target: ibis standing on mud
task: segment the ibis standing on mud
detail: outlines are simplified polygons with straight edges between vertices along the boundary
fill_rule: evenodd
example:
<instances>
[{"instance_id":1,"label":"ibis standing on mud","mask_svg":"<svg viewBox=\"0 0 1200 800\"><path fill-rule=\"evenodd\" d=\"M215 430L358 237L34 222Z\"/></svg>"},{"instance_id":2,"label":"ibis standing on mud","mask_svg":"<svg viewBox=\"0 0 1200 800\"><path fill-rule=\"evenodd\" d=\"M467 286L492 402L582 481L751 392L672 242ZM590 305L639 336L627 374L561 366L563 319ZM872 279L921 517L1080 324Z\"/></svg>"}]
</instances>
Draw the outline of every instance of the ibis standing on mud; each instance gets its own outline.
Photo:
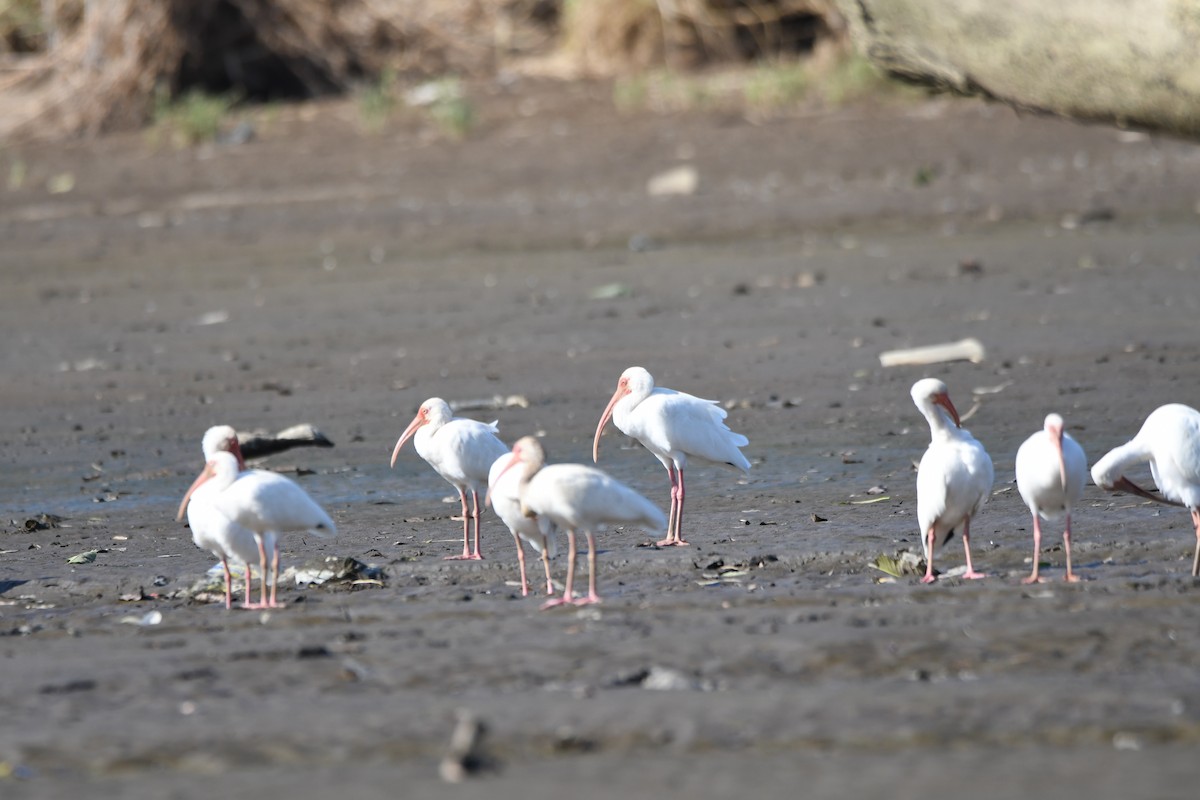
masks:
<instances>
[{"instance_id":1,"label":"ibis standing on mud","mask_svg":"<svg viewBox=\"0 0 1200 800\"><path fill-rule=\"evenodd\" d=\"M448 402L436 397L425 401L394 447L390 462L393 468L404 443L412 436L417 453L445 480L455 487L459 494L463 520L463 553L457 556L447 556L445 560L481 560L483 556L480 549L480 515L479 494L487 489L490 468L497 458L509 451L496 434L498 429L495 422L488 424L466 418L454 418ZM469 526L474 520L474 550L470 549ZM471 492L472 508L468 509L466 490Z\"/></svg>"},{"instance_id":2,"label":"ibis standing on mud","mask_svg":"<svg viewBox=\"0 0 1200 800\"><path fill-rule=\"evenodd\" d=\"M543 609L565 604L582 605L601 602L596 590L596 558L594 532L603 526L622 523L644 526L648 531L659 532L667 526L667 520L659 509L643 496L596 468L577 464L561 464L545 465L545 452L540 442L532 436L525 436L515 444L506 471L521 464L518 494L521 510L527 516L536 516L545 533L551 524L566 531L568 538L568 564L563 596L543 603ZM577 550L576 531L584 531L588 542L589 590L588 596L576 599L572 595Z\"/></svg>"},{"instance_id":3,"label":"ibis standing on mud","mask_svg":"<svg viewBox=\"0 0 1200 800\"><path fill-rule=\"evenodd\" d=\"M231 521L250 530L257 540L261 573L263 580L261 602L255 607L276 607L279 555L277 535L292 532L312 532L321 536L336 535L336 528L331 518L305 491L289 479L276 473L259 470L241 471L237 457L230 452L219 451L214 453L181 502L177 518L182 519L192 497L206 485L214 486L211 504ZM266 551L268 546L272 549L270 591L268 600L266 581L268 562Z\"/></svg>"},{"instance_id":4,"label":"ibis standing on mud","mask_svg":"<svg viewBox=\"0 0 1200 800\"><path fill-rule=\"evenodd\" d=\"M1072 572L1071 549L1071 515L1082 494L1087 470L1086 456L1082 448L1064 429L1064 421L1060 415L1052 413L1045 418L1044 429L1033 434L1021 445L1016 454L1015 468L1018 491L1032 514L1034 545L1032 573L1022 583L1036 583L1042 580L1039 576L1039 560L1041 548L1041 518L1051 521L1065 517L1063 540L1066 564L1065 580L1072 583L1080 579Z\"/></svg>"},{"instance_id":5,"label":"ibis standing on mud","mask_svg":"<svg viewBox=\"0 0 1200 800\"><path fill-rule=\"evenodd\" d=\"M671 500L666 539L658 542L659 546L690 544L683 537L682 521L685 495L684 471L689 455L748 472L751 465L739 449L748 444L748 438L730 430L724 422L727 414L716 402L666 388L656 387L652 375L642 367L629 367L620 377L617 388L601 416L593 441L593 461L598 462L599 439L610 417L623 433L637 440L667 468L671 485Z\"/></svg>"},{"instance_id":6,"label":"ibis standing on mud","mask_svg":"<svg viewBox=\"0 0 1200 800\"><path fill-rule=\"evenodd\" d=\"M232 577L228 560L235 559L245 564L245 606L251 607L252 561L259 561L258 541L250 530L234 522L217 508L215 501L219 489L211 482L203 485L193 492L186 512L194 543L201 549L209 551L219 558L223 567L225 583L225 605L228 610L232 607ZM209 428L202 439L202 448L206 465L217 452L224 451L233 454L240 470L246 468L236 433L232 427L223 425ZM274 535L266 544L267 548L274 548Z\"/></svg>"},{"instance_id":7,"label":"ibis standing on mud","mask_svg":"<svg viewBox=\"0 0 1200 800\"><path fill-rule=\"evenodd\" d=\"M973 570L969 540L969 522L987 502L994 478L993 463L984 448L961 424L959 415L949 397L945 382L930 377L917 382L911 389L912 399L930 426L931 442L919 463L917 481L917 512L928 569L921 582L928 583L936 580L933 566L935 547L943 545L960 527L965 550L966 570L962 577L969 579L984 578L986 574Z\"/></svg>"},{"instance_id":8,"label":"ibis standing on mud","mask_svg":"<svg viewBox=\"0 0 1200 800\"><path fill-rule=\"evenodd\" d=\"M520 476L514 471L505 472L512 462L512 455L507 451L497 458L489 472L488 497L491 505L513 535L517 551L523 597L529 594L523 542L527 542L540 554L545 574L547 596L554 593L549 560L556 554L556 543L553 530L544 532L536 516L526 516L522 510L518 493Z\"/></svg>"},{"instance_id":9,"label":"ibis standing on mud","mask_svg":"<svg viewBox=\"0 0 1200 800\"><path fill-rule=\"evenodd\" d=\"M1192 577L1200 576L1200 412L1183 404L1168 404L1158 408L1148 416L1139 432L1131 441L1112 450L1092 467L1091 474L1096 485L1108 491L1125 491L1159 502L1187 507L1190 511L1197 538L1192 567ZM1154 482L1162 493L1162 497L1149 493L1123 475L1130 466L1148 460Z\"/></svg>"}]
</instances>

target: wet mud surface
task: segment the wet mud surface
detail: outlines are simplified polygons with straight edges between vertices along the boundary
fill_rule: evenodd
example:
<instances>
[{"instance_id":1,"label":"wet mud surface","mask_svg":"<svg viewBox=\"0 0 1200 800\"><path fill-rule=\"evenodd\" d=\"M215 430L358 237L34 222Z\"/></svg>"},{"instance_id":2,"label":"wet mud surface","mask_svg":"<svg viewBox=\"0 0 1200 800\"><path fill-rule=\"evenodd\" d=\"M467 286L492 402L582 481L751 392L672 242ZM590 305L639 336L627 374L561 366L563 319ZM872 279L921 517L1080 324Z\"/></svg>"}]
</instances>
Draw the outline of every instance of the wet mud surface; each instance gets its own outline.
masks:
<instances>
[{"instance_id":1,"label":"wet mud surface","mask_svg":"<svg viewBox=\"0 0 1200 800\"><path fill-rule=\"evenodd\" d=\"M5 283L0 576L0 757L5 797L195 797L271 790L293 796L611 796L616 792L723 798L748 792L825 797L922 797L970 786L974 797L1183 797L1192 794L1200 732L1200 584L1188 574L1195 539L1186 513L1088 487L1074 523L1078 584L1065 585L1059 531L1046 526L1045 583L1027 587L1032 526L1012 479L1017 446L1055 410L1095 462L1163 402L1200 403L1200 231L1195 222L1200 159L1193 146L966 105L846 112L758 125L714 114L612 122L579 98L547 92L540 116L505 118L467 143L353 139L334 124L225 151L149 154L133 141L25 152L35 170L53 157L79 171L78 192L60 199L10 191L0 203ZM731 427L749 437L750 477L699 463L688 471L688 548L658 549L638 530L601 533L600 606L538 612L539 597L520 597L511 537L494 516L485 517L483 563L443 562L460 544L453 491L407 447L392 470L388 453L421 400L523 395L530 405L463 413L499 423L503 439L542 434L551 460L588 462L593 429L621 370L645 365L661 384L725 402ZM313 422L338 446L273 455L261 465L290 473L339 523L338 539L286 538L285 567L329 554L383 568L383 583L283 589L283 610L228 612L191 594L212 563L173 513L200 465L199 437L210 424L273 428ZM997 466L993 497L972 528L976 564L989 579L881 582L875 556L916 549L914 467L929 438L907 390L923 375L940 376ZM655 459L609 428L599 465L666 507L667 479ZM437 767L461 708L487 725L482 770L458 787L441 782ZM881 369L880 351L973 336L988 348L984 362ZM699 168L702 189L692 197L646 198L645 178L682 160ZM944 571L963 564L957 538L937 560ZM95 549L91 564L66 560Z\"/></svg>"}]
</instances>

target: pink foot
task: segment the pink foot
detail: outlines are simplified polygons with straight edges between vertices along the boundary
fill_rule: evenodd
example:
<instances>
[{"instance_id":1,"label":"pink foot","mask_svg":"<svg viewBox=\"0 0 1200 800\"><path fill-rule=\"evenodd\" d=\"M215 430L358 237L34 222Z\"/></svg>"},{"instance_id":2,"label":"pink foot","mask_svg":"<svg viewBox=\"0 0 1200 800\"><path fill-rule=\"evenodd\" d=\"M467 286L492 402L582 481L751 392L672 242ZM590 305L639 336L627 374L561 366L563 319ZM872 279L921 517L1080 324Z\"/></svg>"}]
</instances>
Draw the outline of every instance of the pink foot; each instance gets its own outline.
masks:
<instances>
[{"instance_id":1,"label":"pink foot","mask_svg":"<svg viewBox=\"0 0 1200 800\"><path fill-rule=\"evenodd\" d=\"M1064 581L1070 583L1080 582L1082 580L1079 576L1072 573L1064 576Z\"/></svg>"},{"instance_id":2,"label":"pink foot","mask_svg":"<svg viewBox=\"0 0 1200 800\"><path fill-rule=\"evenodd\" d=\"M590 595L573 600L574 605L582 606L601 603L602 599L598 595L590 594Z\"/></svg>"},{"instance_id":3,"label":"pink foot","mask_svg":"<svg viewBox=\"0 0 1200 800\"><path fill-rule=\"evenodd\" d=\"M240 608L248 610L259 610L269 608L269 606L265 603L244 603L240 605Z\"/></svg>"},{"instance_id":4,"label":"pink foot","mask_svg":"<svg viewBox=\"0 0 1200 800\"><path fill-rule=\"evenodd\" d=\"M656 546L660 547L673 546L690 546L690 543L684 540L669 538L656 542Z\"/></svg>"},{"instance_id":5,"label":"pink foot","mask_svg":"<svg viewBox=\"0 0 1200 800\"><path fill-rule=\"evenodd\" d=\"M1044 583L1045 579L1039 576L1035 575L1028 576L1022 580L1022 584Z\"/></svg>"},{"instance_id":6,"label":"pink foot","mask_svg":"<svg viewBox=\"0 0 1200 800\"><path fill-rule=\"evenodd\" d=\"M978 579L982 579L987 577L986 573L971 570L962 574L962 578L970 580Z\"/></svg>"},{"instance_id":7,"label":"pink foot","mask_svg":"<svg viewBox=\"0 0 1200 800\"><path fill-rule=\"evenodd\" d=\"M924 584L929 584L937 581L937 577L931 574L926 574L928 575L923 576L920 582Z\"/></svg>"},{"instance_id":8,"label":"pink foot","mask_svg":"<svg viewBox=\"0 0 1200 800\"><path fill-rule=\"evenodd\" d=\"M569 598L563 597L556 597L546 601L540 606L540 610L545 610L559 606L572 604L572 602Z\"/></svg>"},{"instance_id":9,"label":"pink foot","mask_svg":"<svg viewBox=\"0 0 1200 800\"><path fill-rule=\"evenodd\" d=\"M483 556L479 554L464 553L463 555L447 556L442 560L484 560Z\"/></svg>"}]
</instances>

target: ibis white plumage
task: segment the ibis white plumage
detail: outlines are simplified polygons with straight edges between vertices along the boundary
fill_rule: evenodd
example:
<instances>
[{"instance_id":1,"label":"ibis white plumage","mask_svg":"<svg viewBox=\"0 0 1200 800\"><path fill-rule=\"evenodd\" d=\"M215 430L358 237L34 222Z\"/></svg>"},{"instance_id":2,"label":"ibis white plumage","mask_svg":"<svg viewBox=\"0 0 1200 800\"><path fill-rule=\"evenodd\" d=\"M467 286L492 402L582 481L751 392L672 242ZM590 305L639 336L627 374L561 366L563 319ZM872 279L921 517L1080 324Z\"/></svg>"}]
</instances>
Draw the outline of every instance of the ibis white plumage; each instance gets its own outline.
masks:
<instances>
[{"instance_id":1,"label":"ibis white plumage","mask_svg":"<svg viewBox=\"0 0 1200 800\"><path fill-rule=\"evenodd\" d=\"M232 607L232 577L229 565L231 559L242 561L245 566L245 604L251 605L252 572L250 564L259 560L257 539L250 530L234 522L217 508L213 501L218 490L214 484L206 482L193 493L186 512L194 543L201 549L209 551L219 558L223 567L225 582L225 605L228 610ZM241 470L245 467L236 432L232 427L222 425L209 428L202 439L202 449L206 463L219 451L233 453ZM274 547L273 539L267 547Z\"/></svg>"},{"instance_id":2,"label":"ibis white plumage","mask_svg":"<svg viewBox=\"0 0 1200 800\"><path fill-rule=\"evenodd\" d=\"M459 494L463 519L463 553L459 556L447 556L447 560L469 559L478 560L483 558L480 548L480 513L479 494L487 489L490 468L497 458L509 451L496 434L498 429L495 422L488 424L469 419L453 417L449 404L437 397L425 401L394 447L390 463L393 467L404 443L412 436L417 453L444 479L456 488ZM474 550L470 549L469 526L474 520ZM466 493L469 489L473 506L468 510Z\"/></svg>"},{"instance_id":3,"label":"ibis white plumage","mask_svg":"<svg viewBox=\"0 0 1200 800\"><path fill-rule=\"evenodd\" d=\"M671 504L666 538L656 544L661 546L689 544L683 536L682 522L685 494L684 469L690 456L748 472L751 465L739 448L748 445L747 437L730 430L724 421L728 413L715 402L673 390L656 386L650 373L642 367L629 367L619 378L617 388L600 418L593 442L593 461L598 462L599 439L610 417L622 432L637 440L659 460L667 470L671 484Z\"/></svg>"},{"instance_id":4,"label":"ibis white plumage","mask_svg":"<svg viewBox=\"0 0 1200 800\"><path fill-rule=\"evenodd\" d=\"M536 515L544 533L553 525L568 532L568 564L563 597L547 601L541 608L573 603L579 605L601 602L596 590L596 558L594 534L598 529L613 524L639 525L651 532L661 531L667 527L667 519L652 502L595 467L576 464L545 465L545 453L540 441L528 435L515 443L506 471L520 464L518 491L521 510L527 516ZM583 530L588 542L589 592L585 597L574 599L573 586L577 551L575 534Z\"/></svg>"},{"instance_id":5,"label":"ibis white plumage","mask_svg":"<svg viewBox=\"0 0 1200 800\"><path fill-rule=\"evenodd\" d=\"M231 452L219 451L214 453L181 502L178 515L181 520L194 494L206 486L212 486L211 505L231 521L251 531L256 540L263 583L260 604L247 607L276 607L279 558L277 535L292 532L310 532L322 536L336 535L336 526L326 512L301 488L291 480L279 474L260 470L241 471L237 458ZM272 550L269 600L267 593L268 558L266 553L268 545Z\"/></svg>"},{"instance_id":6,"label":"ibis white plumage","mask_svg":"<svg viewBox=\"0 0 1200 800\"><path fill-rule=\"evenodd\" d=\"M1111 450L1092 467L1091 474L1096 485L1108 491L1125 491L1159 502L1186 507L1190 511L1197 538L1192 567L1192 577L1200 576L1200 411L1182 404L1168 404L1158 408L1149 415L1136 436L1125 444ZM1153 495L1125 477L1124 473L1130 466L1141 462L1149 462L1152 477L1163 496Z\"/></svg>"},{"instance_id":7,"label":"ibis white plumage","mask_svg":"<svg viewBox=\"0 0 1200 800\"><path fill-rule=\"evenodd\" d=\"M1034 543L1032 572L1023 583L1039 583L1039 560L1041 549L1041 519L1052 521L1065 517L1063 540L1066 563L1065 580L1072 583L1080 579L1073 573L1071 558L1071 531L1072 511L1082 495L1087 469L1087 461L1083 448L1065 431L1063 418L1054 412L1045 417L1044 428L1028 437L1018 449L1015 461L1015 468L1018 491L1032 514Z\"/></svg>"},{"instance_id":8,"label":"ibis white plumage","mask_svg":"<svg viewBox=\"0 0 1200 800\"><path fill-rule=\"evenodd\" d=\"M492 507L513 535L517 551L523 597L529 594L523 542L527 542L540 554L545 574L547 596L554 593L549 560L556 554L556 542L553 529L544 533L536 517L528 517L522 512L518 495L519 476L515 471L505 472L512 460L511 453L507 451L497 458L490 469L487 496Z\"/></svg>"},{"instance_id":9,"label":"ibis white plumage","mask_svg":"<svg viewBox=\"0 0 1200 800\"><path fill-rule=\"evenodd\" d=\"M993 464L985 449L961 424L959 415L949 397L945 382L930 378L916 382L911 391L912 399L930 426L931 442L919 463L917 481L917 513L928 568L922 582L927 584L936 580L933 567L935 548L944 544L959 528L963 539L966 562L965 579L986 578L984 573L974 570L971 559L969 533L970 522L987 502L994 478Z\"/></svg>"}]
</instances>

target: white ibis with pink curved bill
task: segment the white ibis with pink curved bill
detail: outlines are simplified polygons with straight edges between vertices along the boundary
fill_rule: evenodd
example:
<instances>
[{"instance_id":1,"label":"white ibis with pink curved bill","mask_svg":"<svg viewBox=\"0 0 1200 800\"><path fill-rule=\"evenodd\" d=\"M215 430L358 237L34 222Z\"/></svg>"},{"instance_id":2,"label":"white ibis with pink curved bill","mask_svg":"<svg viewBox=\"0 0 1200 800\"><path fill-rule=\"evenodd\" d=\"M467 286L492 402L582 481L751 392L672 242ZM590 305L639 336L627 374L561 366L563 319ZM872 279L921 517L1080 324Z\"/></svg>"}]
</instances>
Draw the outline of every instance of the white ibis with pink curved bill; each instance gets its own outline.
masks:
<instances>
[{"instance_id":1,"label":"white ibis with pink curved bill","mask_svg":"<svg viewBox=\"0 0 1200 800\"><path fill-rule=\"evenodd\" d=\"M912 399L930 425L931 441L918 466L917 485L917 514L927 566L922 582L930 583L936 580L933 567L935 549L945 544L956 530L961 530L966 561L965 579L986 578L985 573L976 571L972 565L969 537L970 522L987 502L994 478L993 464L985 449L961 424L959 415L949 397L946 384L941 380L929 378L916 382L911 390Z\"/></svg>"},{"instance_id":2,"label":"white ibis with pink curved bill","mask_svg":"<svg viewBox=\"0 0 1200 800\"><path fill-rule=\"evenodd\" d=\"M1108 491L1126 491L1157 502L1186 507L1190 511L1197 538L1191 573L1194 578L1200 576L1200 411L1182 404L1167 404L1158 408L1148 416L1137 435L1127 443L1111 450L1092 467L1091 474L1096 485ZM1124 476L1124 472L1134 464L1148 461L1154 482L1163 495L1157 496L1145 490Z\"/></svg>"},{"instance_id":3,"label":"white ibis with pink curved bill","mask_svg":"<svg viewBox=\"0 0 1200 800\"><path fill-rule=\"evenodd\" d=\"M549 560L556 555L557 545L553 525L548 526L550 530L544 533L537 517L528 517L522 511L518 494L519 476L516 471L505 471L512 461L511 452L507 451L497 458L490 469L487 496L489 503L513 535L517 551L523 597L529 594L523 543L528 543L541 557L545 575L547 595L552 595L554 591Z\"/></svg>"},{"instance_id":4,"label":"white ibis with pink curved bill","mask_svg":"<svg viewBox=\"0 0 1200 800\"><path fill-rule=\"evenodd\" d=\"M291 480L279 474L260 470L241 471L236 457L231 452L219 451L214 453L181 502L177 518L182 518L194 494L208 484L214 487L211 504L231 521L251 531L257 540L260 568L263 579L261 602L251 608L276 607L279 558L277 535L294 532L311 532L320 536L336 535L336 526L326 512L301 488ZM267 595L268 547L272 550L269 600Z\"/></svg>"},{"instance_id":5,"label":"white ibis with pink curved bill","mask_svg":"<svg viewBox=\"0 0 1200 800\"><path fill-rule=\"evenodd\" d=\"M629 367L619 378L617 387L599 421L593 443L593 461L597 463L600 437L610 417L620 431L638 441L658 459L668 471L671 487L671 504L666 538L656 543L661 546L690 544L684 539L682 522L685 494L684 469L690 456L748 472L751 465L739 448L749 445L746 437L730 430L724 421L728 413L715 402L655 385L653 377L643 367Z\"/></svg>"},{"instance_id":6,"label":"white ibis with pink curved bill","mask_svg":"<svg viewBox=\"0 0 1200 800\"><path fill-rule=\"evenodd\" d=\"M506 471L520 465L518 494L521 510L527 516L536 516L545 534L551 525L568 532L568 558L567 573L562 597L546 601L543 609L565 604L587 605L601 601L596 589L596 556L594 535L597 530L612 524L638 525L655 534L667 527L667 519L657 507L647 499L597 468L576 464L545 464L545 452L540 442L531 435L516 441ZM589 589L587 596L579 598L572 596L577 552L576 533L583 530L588 543Z\"/></svg>"},{"instance_id":7,"label":"white ibis with pink curved bill","mask_svg":"<svg viewBox=\"0 0 1200 800\"><path fill-rule=\"evenodd\" d=\"M1064 420L1059 414L1053 413L1046 416L1043 429L1029 436L1018 449L1015 460L1015 469L1018 491L1032 514L1034 545L1032 573L1022 581L1027 584L1041 582L1039 575L1039 561L1041 550L1041 519L1052 521L1065 518L1063 541L1066 564L1065 580L1072 583L1079 580L1072 570L1071 551L1071 534L1072 510L1078 503L1083 491L1087 469L1087 460L1083 449L1064 429Z\"/></svg>"},{"instance_id":8,"label":"white ibis with pink curved bill","mask_svg":"<svg viewBox=\"0 0 1200 800\"><path fill-rule=\"evenodd\" d=\"M459 494L463 521L463 553L457 556L447 556L445 560L482 560L483 556L480 549L480 513L479 494L486 492L490 468L497 458L508 452L508 448L496 435L498 428L496 422L488 424L465 418L454 418L449 403L435 396L425 401L394 447L389 464L393 467L405 442L411 437L417 452L441 477L455 487ZM470 549L469 524L474 521L474 550ZM466 493L469 489L473 506L468 510Z\"/></svg>"},{"instance_id":9,"label":"white ibis with pink curved bill","mask_svg":"<svg viewBox=\"0 0 1200 800\"><path fill-rule=\"evenodd\" d=\"M220 559L223 568L225 581L225 605L228 610L232 607L232 577L228 560L235 559L245 564L245 606L251 607L252 572L250 562L258 562L260 557L257 540L252 531L233 521L218 509L215 503L218 487L209 481L194 491L187 506L186 513L193 540L197 547L212 553ZM236 431L230 426L221 425L208 428L201 441L206 464L219 451L234 454L240 470L245 468ZM274 535L270 533L270 540L264 543L268 549L274 547Z\"/></svg>"}]
</instances>

